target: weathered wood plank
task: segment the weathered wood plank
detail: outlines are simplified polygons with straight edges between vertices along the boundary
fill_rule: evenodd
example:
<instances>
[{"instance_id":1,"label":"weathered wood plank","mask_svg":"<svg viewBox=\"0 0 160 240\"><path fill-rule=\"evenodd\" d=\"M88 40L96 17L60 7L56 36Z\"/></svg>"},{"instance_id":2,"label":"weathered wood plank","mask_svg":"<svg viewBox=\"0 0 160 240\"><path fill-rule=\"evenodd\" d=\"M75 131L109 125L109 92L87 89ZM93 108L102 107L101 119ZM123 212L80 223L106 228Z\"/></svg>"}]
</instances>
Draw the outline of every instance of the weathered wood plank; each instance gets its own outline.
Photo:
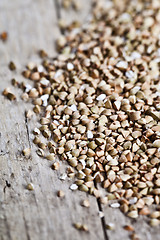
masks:
<instances>
[{"instance_id":1,"label":"weathered wood plank","mask_svg":"<svg viewBox=\"0 0 160 240\"><path fill-rule=\"evenodd\" d=\"M140 239L145 240L150 240L154 239L155 240L159 240L159 238L160 230L158 226L153 228L151 227L150 226L147 221L147 217L139 216L138 219L131 219L125 216L119 209L115 209L108 206L103 206L103 211L105 215L105 220L107 224L112 223L115 225L115 230L113 231L108 230L107 232L109 239L110 240L117 240L122 239L129 240L130 238L131 232L124 230L124 226L126 225L130 225L134 227L135 231L135 232Z\"/></svg>"},{"instance_id":2,"label":"weathered wood plank","mask_svg":"<svg viewBox=\"0 0 160 240\"><path fill-rule=\"evenodd\" d=\"M131 225L135 228L135 233L141 238L139 239L148 240L152 240L150 239L158 240L159 238L160 231L159 227L151 228L147 222L147 218L141 216L137 219L136 220L132 220L127 217L118 209L114 209L108 206L104 206L99 203L101 207L104 214L104 220L102 225L106 224L113 223L115 226L115 230L113 231L102 229L107 232L107 235L109 240L117 240L121 239L128 240L130 239L131 233L122 228L126 225ZM89 14L91 11L91 6L93 1L90 1L90 6L87 6L85 0L80 1L82 8L82 9L79 14L71 8L67 9L61 8L60 11L60 17L66 20L64 21L68 24L75 20L81 21L80 22L84 25L89 18ZM59 6L62 6L62 0L57 0L59 4ZM104 189L102 189L103 194L104 193ZM85 13L88 12L88 15ZM70 16L70 18L67 17ZM105 228L105 226L102 227Z\"/></svg>"},{"instance_id":3,"label":"weathered wood plank","mask_svg":"<svg viewBox=\"0 0 160 240\"><path fill-rule=\"evenodd\" d=\"M69 187L72 182L68 180L63 182L59 179L59 175L65 172L66 167L65 163L61 163L60 172L53 172L49 167L51 163L46 160L41 159L35 154L36 148L31 143L32 151L32 158L27 160L21 154L22 149L29 146L28 137L32 143L33 135L31 134L32 130L37 124L36 117L28 123L29 133L29 137L27 132L24 111L32 105L23 103L20 98L13 104L0 95L0 169L1 173L0 184L0 239L6 240L11 239L15 240L24 239L53 239L57 240L62 239L104 239L101 222L98 216L98 207L95 198L88 196L80 192L70 192ZM0 0L0 30L5 30L9 32L9 39L5 44L0 41L0 86L2 90L10 84L10 79L15 76L20 82L22 79L20 72L25 64L32 59L39 61L35 53L40 49L46 49L50 56L55 56L54 40L58 37L59 33L56 16L56 8L53 0L28 0L24 1L16 0L12 1L6 0ZM146 219L142 217L135 221L132 221L126 217L117 209L113 209L107 206L103 208L106 223L114 223L116 227L116 231L107 231L110 240L129 239L129 233L122 229L125 224L132 224L135 228L137 234L144 240L158 240L160 231L159 228L152 228L146 223ZM71 9L66 11L62 8L61 15L68 23L76 19L85 22L90 11L91 1L87 1L82 0L80 5L84 6L81 11L77 13ZM91 233L80 233L71 225L75 222L82 222L87 224ZM11 59L15 60L18 67L16 75L9 71L7 65ZM88 197L91 203L91 207L88 210L80 206L81 199ZM35 189L32 193L25 189L28 182L33 182ZM58 199L56 192L61 188L65 193L65 199ZM20 93L20 90L14 90L15 92Z\"/></svg>"},{"instance_id":4,"label":"weathered wood plank","mask_svg":"<svg viewBox=\"0 0 160 240\"><path fill-rule=\"evenodd\" d=\"M98 216L98 207L95 198L88 196L91 206L88 210L80 206L80 201L86 197L85 193L77 192L72 193L69 187L72 182L68 180L63 182L58 178L61 173L65 172L66 166L61 163L60 172L54 172L49 167L51 163L44 159L40 159L35 153L36 148L32 143L33 136L31 133L33 129L37 124L36 117L26 125L24 114L26 110L32 105L23 103L19 96L16 102L12 103L0 95L0 156L1 183L0 188L0 239L6 240L11 239L15 240L24 239L22 240L31 239L37 240L52 239L56 240L63 239L103 239L103 233L100 220ZM8 31L9 35L9 39L5 44L0 41L0 62L1 66L0 73L0 81L1 91L10 84L10 79L15 76L19 81L24 80L20 74L23 66L32 59L37 60L36 52L40 49L46 49L50 56L55 55L54 40L58 37L59 31L56 24L57 22L54 2L51 0L29 0L24 2L19 0L12 1L6 0L0 1L0 29ZM90 233L82 233L73 228L72 224L77 221L87 224L90 230ZM29 147L29 139L31 143L32 155L31 159L26 159L22 156L21 152L24 148ZM15 61L18 69L15 73L10 72L7 67L8 63L11 59ZM65 193L65 199L60 199L55 195L58 189L62 189ZM33 182L35 190L32 193L25 189L28 182ZM18 97L20 90L14 89ZM29 128L29 136L28 136L27 127Z\"/></svg>"}]
</instances>

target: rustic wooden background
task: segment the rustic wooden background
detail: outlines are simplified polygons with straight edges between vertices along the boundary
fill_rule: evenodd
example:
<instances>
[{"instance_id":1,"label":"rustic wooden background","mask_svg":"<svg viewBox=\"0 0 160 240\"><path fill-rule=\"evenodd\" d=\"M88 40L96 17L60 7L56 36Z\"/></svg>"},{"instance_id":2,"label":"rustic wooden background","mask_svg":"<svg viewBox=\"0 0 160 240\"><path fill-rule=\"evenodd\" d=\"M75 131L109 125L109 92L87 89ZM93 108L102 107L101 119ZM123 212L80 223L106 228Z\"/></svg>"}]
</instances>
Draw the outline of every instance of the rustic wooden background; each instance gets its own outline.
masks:
<instances>
[{"instance_id":1,"label":"rustic wooden background","mask_svg":"<svg viewBox=\"0 0 160 240\"><path fill-rule=\"evenodd\" d=\"M6 99L0 94L0 239L3 240L75 240L85 239L100 240L107 239L112 240L129 240L129 233L122 229L125 224L131 224L135 227L137 235L143 240L160 240L160 232L159 228L150 228L145 219L141 216L138 220L134 221L127 218L117 209L113 209L99 205L95 198L79 191L73 192L68 188L73 181L67 180L64 182L59 179L60 174L65 172L66 166L61 164L60 171L56 172L49 168L50 163L46 160L40 159L35 153L35 147L32 143L33 136L32 133L33 128L37 126L36 117L31 121L26 121L25 116L25 110L30 109L30 104L25 104L19 96L15 104ZM0 92L9 85L11 78L15 77L19 81L24 80L20 73L24 66L31 60L38 61L38 55L36 54L39 49L44 49L48 52L50 56L56 56L54 41L61 34L57 23L59 17L64 18L67 23L75 19L85 23L90 13L92 0L79 0L82 6L82 10L78 13L71 9L67 10L62 9L61 3L55 0L0 0L0 32L7 31L9 35L8 41L4 43L0 40ZM89 228L89 233L77 231L73 226L73 222L81 222L87 224ZM33 156L29 159L24 158L21 153L23 149L31 146ZM8 63L12 60L16 63L17 69L15 73L11 72L8 68ZM90 200L91 207L87 209L81 206L80 201L86 198ZM117 228L113 231L105 230L105 223L114 223ZM60 199L55 195L58 189L62 189L65 193L65 199ZM31 191L26 190L26 186L28 182L33 182L35 190ZM105 217L101 219L98 214L99 210L103 211ZM21 92L20 90L14 89L18 97Z\"/></svg>"}]
</instances>

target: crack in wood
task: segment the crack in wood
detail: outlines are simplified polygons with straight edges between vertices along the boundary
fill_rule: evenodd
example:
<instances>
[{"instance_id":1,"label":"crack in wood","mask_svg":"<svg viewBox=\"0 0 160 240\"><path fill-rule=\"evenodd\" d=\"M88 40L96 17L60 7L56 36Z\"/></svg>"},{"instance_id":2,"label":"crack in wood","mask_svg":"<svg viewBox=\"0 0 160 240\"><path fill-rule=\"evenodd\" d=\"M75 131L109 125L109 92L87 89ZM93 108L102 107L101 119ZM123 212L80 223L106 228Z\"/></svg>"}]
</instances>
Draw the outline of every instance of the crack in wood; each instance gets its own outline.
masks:
<instances>
[{"instance_id":1,"label":"crack in wood","mask_svg":"<svg viewBox=\"0 0 160 240\"><path fill-rule=\"evenodd\" d=\"M104 240L109 240L108 233L107 235L106 224L105 217L104 215L101 219L101 223L104 235ZM104 213L103 210L102 205L101 207L100 199L97 199L97 204L100 212Z\"/></svg>"},{"instance_id":2,"label":"crack in wood","mask_svg":"<svg viewBox=\"0 0 160 240\"><path fill-rule=\"evenodd\" d=\"M104 240L109 240L109 238L107 234L106 225L105 217L102 217L101 220L101 224L103 231L104 236ZM59 20L61 18L60 5L58 0L53 0L55 5L56 11L57 20ZM96 199L96 200L98 207L99 211L103 212L103 210L99 199ZM62 30L58 25L59 31L62 32L60 33L64 35L65 34L64 30Z\"/></svg>"},{"instance_id":3,"label":"crack in wood","mask_svg":"<svg viewBox=\"0 0 160 240\"><path fill-rule=\"evenodd\" d=\"M29 142L29 146L31 149L31 145L29 133L28 120L26 114L25 115L25 124L27 132L28 142Z\"/></svg>"},{"instance_id":4,"label":"crack in wood","mask_svg":"<svg viewBox=\"0 0 160 240\"><path fill-rule=\"evenodd\" d=\"M9 154L9 152L5 152L1 151L0 156L4 156L8 154Z\"/></svg>"},{"instance_id":5,"label":"crack in wood","mask_svg":"<svg viewBox=\"0 0 160 240\"><path fill-rule=\"evenodd\" d=\"M58 22L61 18L60 4L58 0L53 0L56 10L56 14L57 20ZM58 23L59 32L60 30L61 34L65 35L64 34L64 30L59 27L59 25Z\"/></svg>"},{"instance_id":6,"label":"crack in wood","mask_svg":"<svg viewBox=\"0 0 160 240\"><path fill-rule=\"evenodd\" d=\"M6 179L5 183L5 187L4 185L3 192L5 193L7 187L10 188L11 186L11 185Z\"/></svg>"},{"instance_id":7,"label":"crack in wood","mask_svg":"<svg viewBox=\"0 0 160 240\"><path fill-rule=\"evenodd\" d=\"M104 240L109 240L109 236L108 236L106 227L105 214L101 219L101 223L103 231L104 236ZM99 211L103 213L104 214L102 206L99 198L96 199ZM97 189L97 185L95 181L94 180L94 185Z\"/></svg>"},{"instance_id":8,"label":"crack in wood","mask_svg":"<svg viewBox=\"0 0 160 240\"><path fill-rule=\"evenodd\" d=\"M58 0L53 0L56 10L57 21L58 20L61 18L60 8Z\"/></svg>"}]
</instances>

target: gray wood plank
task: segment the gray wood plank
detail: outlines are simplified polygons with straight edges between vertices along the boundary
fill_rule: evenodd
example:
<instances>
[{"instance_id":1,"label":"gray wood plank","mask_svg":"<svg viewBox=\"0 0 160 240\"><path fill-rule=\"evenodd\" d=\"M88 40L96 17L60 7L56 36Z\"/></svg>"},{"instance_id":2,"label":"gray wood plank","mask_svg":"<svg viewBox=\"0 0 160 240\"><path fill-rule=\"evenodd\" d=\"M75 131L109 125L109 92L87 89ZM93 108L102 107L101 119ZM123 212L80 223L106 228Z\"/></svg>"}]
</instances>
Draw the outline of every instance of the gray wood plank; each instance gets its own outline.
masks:
<instances>
[{"instance_id":1,"label":"gray wood plank","mask_svg":"<svg viewBox=\"0 0 160 240\"><path fill-rule=\"evenodd\" d=\"M108 237L109 240L118 240L120 239L127 240L131 239L131 232L128 232L122 228L126 225L131 225L135 228L135 233L138 235L141 240L158 240L160 239L159 235L160 231L159 227L151 228L148 223L148 219L145 217L141 216L137 219L136 220L132 220L127 217L118 209L114 209L109 207L110 206L105 206L99 203L104 215L104 220L102 225L107 224L112 223L116 226L114 231L108 230L106 230L107 234L106 238ZM88 1L82 0L80 2L82 9L79 14L70 7L71 8L66 9L61 7L60 10L60 17L61 19L65 19L66 24L70 24L72 21L77 20L83 25L87 22L86 21L90 19L91 7L93 1L90 1L90 5L87 5ZM59 4L59 6L62 6L62 0L57 0ZM105 195L105 192L103 188L102 191Z\"/></svg>"},{"instance_id":2,"label":"gray wood plank","mask_svg":"<svg viewBox=\"0 0 160 240\"><path fill-rule=\"evenodd\" d=\"M129 240L131 236L132 233L125 230L124 231L124 226L126 225L130 225L135 229L135 233L139 238L141 240L150 240L154 239L155 240L159 240L159 238L160 230L158 226L156 227L151 227L148 222L150 220L146 217L142 216L140 216L136 219L131 219L125 216L119 209L115 209L108 206L103 206L103 211L105 216L105 220L106 224L110 224L110 223L114 224L115 228L115 230L111 231L112 230L107 230L107 235L108 233L109 240L117 240L122 239Z\"/></svg>"},{"instance_id":3,"label":"gray wood plank","mask_svg":"<svg viewBox=\"0 0 160 240\"><path fill-rule=\"evenodd\" d=\"M27 132L24 114L25 110L29 109L32 105L23 103L20 98L13 104L0 95L0 169L1 173L0 184L0 239L6 240L11 239L15 240L24 239L53 239L57 240L62 239L104 239L101 222L98 216L98 208L96 199L81 192L72 192L69 188L72 182L70 179L63 182L59 179L60 174L65 172L66 168L65 163L61 163L60 171L55 172L50 169L50 164L47 160L41 159L35 154L36 148L32 143L32 158L27 160L22 156L21 152L25 147L29 147L28 136L31 142L33 136L31 132L37 123L36 117L28 123L29 131L29 137ZM55 3L51 0L28 0L24 1L16 0L12 1L8 0L0 0L0 29L8 31L9 35L8 41L4 43L0 41L0 90L10 85L10 78L15 77L20 81L23 79L20 73L24 65L30 60L39 61L36 54L39 49L44 49L48 52L50 56L55 56L54 40L60 35L57 23L57 18ZM132 221L126 217L117 209L113 209L107 206L103 207L106 223L114 223L116 227L115 231L107 231L110 240L117 240L121 238L125 240L130 239L129 233L122 229L124 225L129 224L133 225L140 239L147 240L158 240L160 231L159 228L152 228L146 223L146 218L142 217L135 221ZM86 1L82 0L81 4L83 8L80 12L76 12L71 9L67 10L61 9L61 17L65 19L68 23L76 19L85 23L91 6L91 0ZM89 233L78 232L72 225L75 222L79 222L86 223L90 229ZM15 61L18 69L15 73L10 72L7 67L8 63L11 59ZM80 206L81 200L87 197L90 199L91 207L87 209ZM55 193L61 188L65 193L65 199L59 199ZM30 193L26 188L27 182L33 182L35 190ZM19 96L21 91L17 89L13 89Z\"/></svg>"}]
</instances>

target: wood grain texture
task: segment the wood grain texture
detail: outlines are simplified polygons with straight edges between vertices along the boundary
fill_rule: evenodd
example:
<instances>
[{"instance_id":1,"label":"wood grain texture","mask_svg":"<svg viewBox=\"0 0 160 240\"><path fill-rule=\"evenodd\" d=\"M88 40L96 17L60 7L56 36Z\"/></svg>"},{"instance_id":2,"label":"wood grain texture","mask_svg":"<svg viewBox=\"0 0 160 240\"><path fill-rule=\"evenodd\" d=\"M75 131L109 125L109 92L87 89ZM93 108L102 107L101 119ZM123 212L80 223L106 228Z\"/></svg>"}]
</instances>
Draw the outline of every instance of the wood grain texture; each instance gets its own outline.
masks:
<instances>
[{"instance_id":1,"label":"wood grain texture","mask_svg":"<svg viewBox=\"0 0 160 240\"><path fill-rule=\"evenodd\" d=\"M160 230L158 226L153 228L149 225L147 217L141 216L140 216L136 219L131 219L125 216L119 209L115 209L110 207L104 207L103 205L103 211L105 215L105 221L108 223L113 223L115 226L115 230L113 231L107 231L108 233L109 240L119 240L121 236L121 238L126 240L130 240L131 232L124 230L124 226L127 225L131 225L135 230L136 235L138 236L140 240L159 240L160 238L159 239Z\"/></svg>"},{"instance_id":2,"label":"wood grain texture","mask_svg":"<svg viewBox=\"0 0 160 240\"><path fill-rule=\"evenodd\" d=\"M65 162L60 162L60 170L56 172L50 169L51 162L40 158L36 154L36 148L32 143L33 136L31 131L38 125L36 116L30 121L26 122L25 115L25 110L30 109L32 104L25 103L18 97L15 103L10 102L1 95L2 90L10 84L10 79L14 77L19 81L25 80L20 74L25 64L33 60L39 62L39 59L36 53L40 49L45 49L49 54L49 56L56 56L55 46L54 43L60 32L58 28L57 11L68 23L76 19L84 23L87 19L91 8L91 0L81 0L82 10L77 13L73 9L67 10L60 8L60 4L55 4L57 0L27 0L23 1L19 0L0 0L0 31L7 31L9 34L8 42L4 43L0 41L0 145L0 240L62 240L78 240L83 239L89 240L104 239L115 240L121 239L125 240L129 240L129 234L122 229L125 224L132 223L142 240L159 240L160 229L156 228L151 229L144 219L140 218L135 222L127 218L117 209L112 209L107 206L98 206L97 201L94 197L88 196L84 193L78 191L73 192L68 188L72 184L72 180L60 181L59 176L66 171L66 166ZM79 222L87 224L89 228L89 233L79 232L73 226L74 222ZM108 223L113 222L116 226L116 231L107 231L107 235L104 236L104 222ZM32 153L31 158L27 159L22 156L22 150L31 145ZM9 71L8 64L10 60L14 60L18 68L15 73ZM86 198L90 200L91 207L87 209L82 207L79 202ZM65 192L65 199L60 199L56 196L56 192L61 189ZM30 182L34 183L34 191L31 192L26 189L26 185ZM99 207L103 210L105 217L102 222L98 215ZM21 91L17 89L12 88L16 96L20 96Z\"/></svg>"},{"instance_id":3,"label":"wood grain texture","mask_svg":"<svg viewBox=\"0 0 160 240\"><path fill-rule=\"evenodd\" d=\"M135 232L141 240L159 240L160 238L160 231L159 226L157 227L151 228L146 217L140 216L137 220L133 220L127 217L118 209L114 209L108 206L101 205L99 201L98 203L100 208L104 215L104 218L102 222L103 229L105 232L105 238L111 240L118 240L120 239L127 240L131 239L131 233L127 231L122 228L126 225L131 225L135 228ZM58 1L58 5L60 9L59 17L66 20L64 21L68 24L75 20L82 20L83 25L89 20L91 11L92 1L90 1L90 5L86 5L86 0L84 0L80 1L82 7L81 14L81 18L79 18L79 15L70 7L69 9L65 9L61 7L62 5L62 0L56 0ZM108 223L112 223L115 225L115 229L116 230L112 231L105 229L105 224L110 224ZM103 193L105 196L105 190L100 188L100 185L99 188ZM87 11L90 15L86 15L86 11L83 11L87 9L89 9Z\"/></svg>"}]
</instances>

